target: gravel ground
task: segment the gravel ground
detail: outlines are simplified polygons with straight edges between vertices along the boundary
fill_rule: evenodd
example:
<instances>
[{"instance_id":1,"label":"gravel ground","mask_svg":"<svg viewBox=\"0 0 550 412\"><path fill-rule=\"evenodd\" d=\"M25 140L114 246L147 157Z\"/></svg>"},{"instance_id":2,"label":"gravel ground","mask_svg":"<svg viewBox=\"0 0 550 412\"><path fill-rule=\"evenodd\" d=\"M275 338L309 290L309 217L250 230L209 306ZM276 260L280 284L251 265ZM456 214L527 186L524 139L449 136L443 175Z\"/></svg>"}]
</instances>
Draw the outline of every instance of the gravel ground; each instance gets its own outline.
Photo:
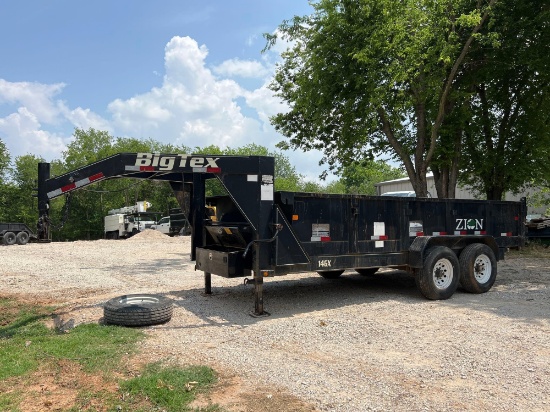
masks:
<instances>
[{"instance_id":1,"label":"gravel ground","mask_svg":"<svg viewBox=\"0 0 550 412\"><path fill-rule=\"evenodd\" d=\"M499 264L499 275L492 291L483 295L472 295L459 291L448 301L427 301L416 290L413 279L399 271L388 271L373 277L363 277L351 272L336 280L326 280L312 273L291 275L265 280L264 304L271 317L251 318L254 301L252 286L244 286L242 278L230 279L212 276L213 296L203 295L203 272L196 272L189 258L189 237L169 238L151 230L125 241L107 240L0 247L0 296L14 295L41 302L64 303L64 321L71 319L76 323L101 321L103 302L114 296L137 292L162 293L174 299L175 307L173 319L166 324L145 329L151 337L143 343L144 354L152 358L169 358L188 363L206 362L218 370L238 375L252 394L259 387L290 393L320 411L549 411L550 405L550 249L546 257L534 258L515 253Z\"/></svg>"}]
</instances>

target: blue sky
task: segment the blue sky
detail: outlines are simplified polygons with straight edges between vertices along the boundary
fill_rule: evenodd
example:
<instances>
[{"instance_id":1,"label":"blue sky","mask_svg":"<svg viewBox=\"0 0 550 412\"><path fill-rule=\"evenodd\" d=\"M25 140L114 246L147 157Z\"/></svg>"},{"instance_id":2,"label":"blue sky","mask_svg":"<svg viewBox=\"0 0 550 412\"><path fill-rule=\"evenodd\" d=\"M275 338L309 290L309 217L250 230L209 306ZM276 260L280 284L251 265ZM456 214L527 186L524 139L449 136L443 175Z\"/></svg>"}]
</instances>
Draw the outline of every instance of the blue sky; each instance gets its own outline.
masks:
<instances>
[{"instance_id":1,"label":"blue sky","mask_svg":"<svg viewBox=\"0 0 550 412\"><path fill-rule=\"evenodd\" d=\"M152 138L159 141L192 147L213 144L232 147L255 143L274 149L274 144L283 139L269 124L268 117L286 108L266 87L284 44L265 54L260 53L266 43L261 34L274 31L283 20L313 12L307 0L173 0L163 1L97 0L92 2L61 0L2 1L0 11L0 135L12 157L31 153L49 160L60 157L75 127L104 129L116 137ZM320 153L288 153L298 172L314 179L322 170L317 165Z\"/></svg>"}]
</instances>

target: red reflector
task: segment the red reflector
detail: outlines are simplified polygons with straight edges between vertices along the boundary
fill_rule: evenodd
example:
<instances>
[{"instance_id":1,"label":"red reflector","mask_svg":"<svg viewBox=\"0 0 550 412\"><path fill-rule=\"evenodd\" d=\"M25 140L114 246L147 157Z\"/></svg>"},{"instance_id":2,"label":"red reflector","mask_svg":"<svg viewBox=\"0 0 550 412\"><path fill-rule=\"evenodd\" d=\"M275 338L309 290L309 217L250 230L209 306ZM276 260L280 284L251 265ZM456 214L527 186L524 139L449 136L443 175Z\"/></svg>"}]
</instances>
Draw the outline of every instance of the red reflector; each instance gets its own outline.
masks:
<instances>
[{"instance_id":1,"label":"red reflector","mask_svg":"<svg viewBox=\"0 0 550 412\"><path fill-rule=\"evenodd\" d=\"M322 242L326 242L330 241L330 237L325 237L321 236L321 238L320 238Z\"/></svg>"},{"instance_id":2,"label":"red reflector","mask_svg":"<svg viewBox=\"0 0 550 412\"><path fill-rule=\"evenodd\" d=\"M221 168L217 167L207 167L206 169L207 173L221 174Z\"/></svg>"},{"instance_id":3,"label":"red reflector","mask_svg":"<svg viewBox=\"0 0 550 412\"><path fill-rule=\"evenodd\" d=\"M516 215L514 219L516 220L514 221L516 221L520 220L519 219L518 215L517 217Z\"/></svg>"},{"instance_id":4,"label":"red reflector","mask_svg":"<svg viewBox=\"0 0 550 412\"><path fill-rule=\"evenodd\" d=\"M66 185L61 188L61 192L63 193L67 191L72 190L76 188L76 184L74 183L73 183Z\"/></svg>"},{"instance_id":5,"label":"red reflector","mask_svg":"<svg viewBox=\"0 0 550 412\"><path fill-rule=\"evenodd\" d=\"M155 170L154 166L140 166L139 169L141 171L155 171Z\"/></svg>"},{"instance_id":6,"label":"red reflector","mask_svg":"<svg viewBox=\"0 0 550 412\"><path fill-rule=\"evenodd\" d=\"M95 174L89 177L89 181L92 182L99 179L103 178L104 176L102 172Z\"/></svg>"},{"instance_id":7,"label":"red reflector","mask_svg":"<svg viewBox=\"0 0 550 412\"><path fill-rule=\"evenodd\" d=\"M424 236L424 232L416 232L416 236Z\"/></svg>"},{"instance_id":8,"label":"red reflector","mask_svg":"<svg viewBox=\"0 0 550 412\"><path fill-rule=\"evenodd\" d=\"M460 235L467 235L467 232L465 231L460 231Z\"/></svg>"},{"instance_id":9,"label":"red reflector","mask_svg":"<svg viewBox=\"0 0 550 412\"><path fill-rule=\"evenodd\" d=\"M512 232L508 232L507 231L506 236L512 236Z\"/></svg>"}]
</instances>

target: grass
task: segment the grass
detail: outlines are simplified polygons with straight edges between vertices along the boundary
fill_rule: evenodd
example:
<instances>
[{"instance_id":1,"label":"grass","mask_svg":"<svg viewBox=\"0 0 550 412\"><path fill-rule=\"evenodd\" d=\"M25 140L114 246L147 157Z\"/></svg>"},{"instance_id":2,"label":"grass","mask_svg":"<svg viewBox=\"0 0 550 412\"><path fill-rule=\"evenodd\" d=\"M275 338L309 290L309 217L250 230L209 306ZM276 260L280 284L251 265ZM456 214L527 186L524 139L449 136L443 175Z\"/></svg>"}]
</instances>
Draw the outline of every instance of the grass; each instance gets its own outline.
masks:
<instances>
[{"instance_id":1,"label":"grass","mask_svg":"<svg viewBox=\"0 0 550 412\"><path fill-rule=\"evenodd\" d=\"M131 403L133 397L143 398L147 398L155 405L163 410L172 411L183 411L188 410L188 406L195 398L197 394L216 381L214 373L210 368L202 366L195 366L184 369L173 367L164 367L159 363L148 365L140 376L121 383L121 390L129 395L128 401ZM211 411L218 410L215 405L205 410Z\"/></svg>"},{"instance_id":2,"label":"grass","mask_svg":"<svg viewBox=\"0 0 550 412\"><path fill-rule=\"evenodd\" d=\"M33 397L47 403L44 392L32 394L37 383L51 382L51 386L70 388L71 392L67 397L72 404L55 405L57 410L72 411L139 411L143 412L163 410L167 412L191 410L188 406L198 393L205 391L216 379L213 370L202 366L183 368L163 366L159 363L148 365L138 377L130 378L123 367L123 360L137 353L137 343L146 336L138 329L92 324L79 325L65 334L46 327L44 321L53 316L55 308L22 303L12 299L0 298L0 411L20 412L24 410L24 402ZM214 405L204 410L215 411L220 410Z\"/></svg>"},{"instance_id":3,"label":"grass","mask_svg":"<svg viewBox=\"0 0 550 412\"><path fill-rule=\"evenodd\" d=\"M506 258L530 257L531 258L550 258L550 240L544 239L538 240L532 240L528 242L528 244L519 250L512 249L506 254Z\"/></svg>"}]
</instances>

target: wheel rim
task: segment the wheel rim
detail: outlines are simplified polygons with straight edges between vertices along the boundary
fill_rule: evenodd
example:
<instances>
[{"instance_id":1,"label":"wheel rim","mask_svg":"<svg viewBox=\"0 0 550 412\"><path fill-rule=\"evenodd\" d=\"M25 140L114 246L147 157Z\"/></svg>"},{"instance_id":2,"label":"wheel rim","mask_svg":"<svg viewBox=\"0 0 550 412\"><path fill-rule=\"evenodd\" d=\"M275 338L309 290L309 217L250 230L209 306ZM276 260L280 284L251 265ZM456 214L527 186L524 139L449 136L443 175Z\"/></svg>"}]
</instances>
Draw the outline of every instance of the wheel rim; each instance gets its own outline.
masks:
<instances>
[{"instance_id":1,"label":"wheel rim","mask_svg":"<svg viewBox=\"0 0 550 412\"><path fill-rule=\"evenodd\" d=\"M477 282L481 284L488 282L491 276L492 270L492 266L491 261L487 255L481 254L475 259L474 266L474 275Z\"/></svg>"},{"instance_id":2,"label":"wheel rim","mask_svg":"<svg viewBox=\"0 0 550 412\"><path fill-rule=\"evenodd\" d=\"M438 289L444 289L448 288L451 284L453 279L453 267L451 263L448 259L440 259L435 264L432 272L434 284Z\"/></svg>"},{"instance_id":3,"label":"wheel rim","mask_svg":"<svg viewBox=\"0 0 550 412\"><path fill-rule=\"evenodd\" d=\"M124 297L119 300L119 303L129 305L135 305L151 303L156 303L160 300L159 299L151 296L147 296L143 295L145 296L134 296Z\"/></svg>"}]
</instances>

